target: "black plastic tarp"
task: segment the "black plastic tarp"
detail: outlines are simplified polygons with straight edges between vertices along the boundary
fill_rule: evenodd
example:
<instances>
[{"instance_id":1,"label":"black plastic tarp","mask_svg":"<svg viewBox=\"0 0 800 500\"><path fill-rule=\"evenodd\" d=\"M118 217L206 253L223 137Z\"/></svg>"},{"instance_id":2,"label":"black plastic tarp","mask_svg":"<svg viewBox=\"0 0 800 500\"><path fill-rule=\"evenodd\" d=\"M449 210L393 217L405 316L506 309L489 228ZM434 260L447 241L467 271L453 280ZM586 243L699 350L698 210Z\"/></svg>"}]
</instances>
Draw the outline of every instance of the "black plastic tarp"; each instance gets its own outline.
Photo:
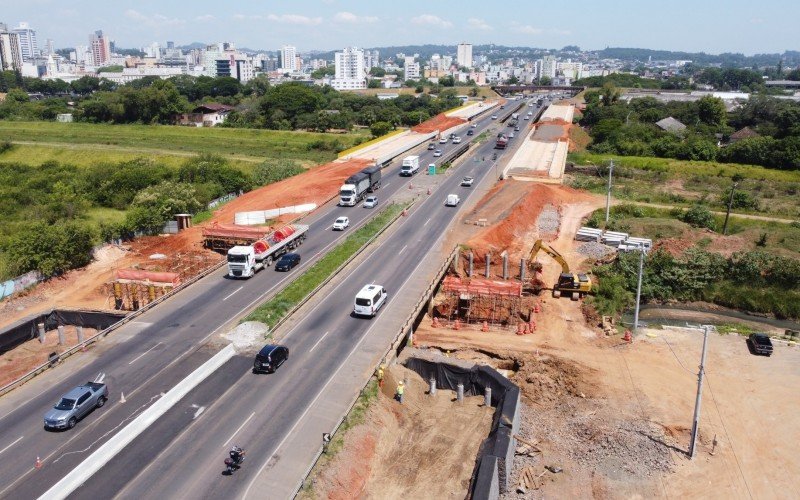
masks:
<instances>
[{"instance_id":1,"label":"black plastic tarp","mask_svg":"<svg viewBox=\"0 0 800 500\"><path fill-rule=\"evenodd\" d=\"M124 313L97 311L63 310L54 310L26 318L15 323L6 328L0 330L0 354L7 352L21 344L38 337L38 323L44 323L46 331L52 330L61 325L81 326L87 328L102 330L110 326L125 317Z\"/></svg>"}]
</instances>

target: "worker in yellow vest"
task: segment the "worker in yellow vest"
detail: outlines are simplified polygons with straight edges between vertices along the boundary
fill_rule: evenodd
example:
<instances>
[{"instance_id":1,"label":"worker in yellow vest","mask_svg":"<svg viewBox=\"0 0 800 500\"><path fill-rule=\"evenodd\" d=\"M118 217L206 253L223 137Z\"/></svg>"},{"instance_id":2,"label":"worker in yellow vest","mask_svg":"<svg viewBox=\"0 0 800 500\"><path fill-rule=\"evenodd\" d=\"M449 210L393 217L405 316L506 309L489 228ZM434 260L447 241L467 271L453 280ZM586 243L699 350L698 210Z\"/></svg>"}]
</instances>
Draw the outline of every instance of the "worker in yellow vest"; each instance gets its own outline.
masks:
<instances>
[{"instance_id":1,"label":"worker in yellow vest","mask_svg":"<svg viewBox=\"0 0 800 500\"><path fill-rule=\"evenodd\" d=\"M401 380L397 385L395 397L399 403L403 404L404 388L404 382Z\"/></svg>"},{"instance_id":2,"label":"worker in yellow vest","mask_svg":"<svg viewBox=\"0 0 800 500\"><path fill-rule=\"evenodd\" d=\"M384 364L381 364L378 369L376 374L378 382L379 388L383 388L384 374Z\"/></svg>"}]
</instances>

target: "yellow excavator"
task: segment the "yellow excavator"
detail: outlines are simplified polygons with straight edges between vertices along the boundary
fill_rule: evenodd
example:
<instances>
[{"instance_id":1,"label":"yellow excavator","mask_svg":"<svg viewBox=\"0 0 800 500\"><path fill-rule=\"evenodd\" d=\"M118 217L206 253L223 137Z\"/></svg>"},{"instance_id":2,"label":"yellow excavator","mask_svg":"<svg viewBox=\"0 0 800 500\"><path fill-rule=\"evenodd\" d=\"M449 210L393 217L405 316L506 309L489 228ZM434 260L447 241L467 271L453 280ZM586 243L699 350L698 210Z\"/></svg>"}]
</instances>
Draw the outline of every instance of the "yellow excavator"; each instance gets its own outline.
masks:
<instances>
[{"instance_id":1,"label":"yellow excavator","mask_svg":"<svg viewBox=\"0 0 800 500\"><path fill-rule=\"evenodd\" d=\"M565 259L561 254L551 247L544 244L541 239L536 241L529 255L529 263L533 263L536 256L541 249L549 255L561 265L562 270L557 282L553 287L553 297L559 297L563 294L570 294L571 299L576 301L592 291L592 282L590 277L584 273L572 273Z\"/></svg>"}]
</instances>

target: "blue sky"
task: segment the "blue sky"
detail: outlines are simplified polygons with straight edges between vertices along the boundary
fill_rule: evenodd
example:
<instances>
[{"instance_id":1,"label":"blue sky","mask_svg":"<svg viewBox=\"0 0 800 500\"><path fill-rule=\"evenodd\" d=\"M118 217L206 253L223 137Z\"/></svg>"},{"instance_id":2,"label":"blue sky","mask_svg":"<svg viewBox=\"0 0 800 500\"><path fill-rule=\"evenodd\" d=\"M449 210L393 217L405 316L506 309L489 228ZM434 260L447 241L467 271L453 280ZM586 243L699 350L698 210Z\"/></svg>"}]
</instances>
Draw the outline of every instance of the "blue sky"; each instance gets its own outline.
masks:
<instances>
[{"instance_id":1,"label":"blue sky","mask_svg":"<svg viewBox=\"0 0 800 500\"><path fill-rule=\"evenodd\" d=\"M237 46L273 50L284 44L296 45L300 51L313 49L328 50L350 45L365 47L432 43L455 44L461 41L550 48L577 45L585 49L599 49L608 46L711 52L739 52L747 54L800 50L800 1L779 0L710 2L706 0L657 2L621 0L606 2L575 1L565 2L519 0L507 2L433 0L373 1L335 0L256 1L252 0L140 0L135 2L111 0L0 0L0 21L15 27L19 21L28 21L37 32L42 44L45 38L53 38L57 48L87 43L88 33L101 28L121 47L139 47L158 41L174 40L178 45L193 42L234 41Z\"/></svg>"}]
</instances>

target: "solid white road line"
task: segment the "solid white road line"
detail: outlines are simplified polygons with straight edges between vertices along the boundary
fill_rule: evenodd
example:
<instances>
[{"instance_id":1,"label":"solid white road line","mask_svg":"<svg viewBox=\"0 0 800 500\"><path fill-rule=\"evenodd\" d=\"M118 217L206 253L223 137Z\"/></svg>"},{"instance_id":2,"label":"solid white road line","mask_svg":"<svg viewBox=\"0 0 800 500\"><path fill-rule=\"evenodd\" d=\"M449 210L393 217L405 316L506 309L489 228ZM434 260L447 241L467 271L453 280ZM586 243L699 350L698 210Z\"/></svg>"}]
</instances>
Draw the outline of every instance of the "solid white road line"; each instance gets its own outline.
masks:
<instances>
[{"instance_id":1,"label":"solid white road line","mask_svg":"<svg viewBox=\"0 0 800 500\"><path fill-rule=\"evenodd\" d=\"M422 225L424 226L427 226L428 224L431 220L431 218L428 218L426 222Z\"/></svg>"},{"instance_id":2,"label":"solid white road line","mask_svg":"<svg viewBox=\"0 0 800 500\"><path fill-rule=\"evenodd\" d=\"M327 335L328 335L329 331L326 331L318 340L312 347L309 351L310 352L312 352Z\"/></svg>"},{"instance_id":3,"label":"solid white road line","mask_svg":"<svg viewBox=\"0 0 800 500\"><path fill-rule=\"evenodd\" d=\"M400 251L399 250L398 255L402 254L406 249L407 247L407 245L404 245Z\"/></svg>"},{"instance_id":4,"label":"solid white road line","mask_svg":"<svg viewBox=\"0 0 800 500\"><path fill-rule=\"evenodd\" d=\"M25 437L24 436L20 436L20 437L10 444L1 450L0 449L0 454L1 454L16 444L21 440Z\"/></svg>"},{"instance_id":5,"label":"solid white road line","mask_svg":"<svg viewBox=\"0 0 800 500\"><path fill-rule=\"evenodd\" d=\"M223 448L226 448L227 446L241 430L253 417L256 413L254 411L236 430L230 437L223 445Z\"/></svg>"},{"instance_id":6,"label":"solid white road line","mask_svg":"<svg viewBox=\"0 0 800 500\"><path fill-rule=\"evenodd\" d=\"M204 406L200 406L196 411L193 417L193 420L198 418L205 410L207 408Z\"/></svg>"},{"instance_id":7,"label":"solid white road line","mask_svg":"<svg viewBox=\"0 0 800 500\"><path fill-rule=\"evenodd\" d=\"M231 293L222 299L224 301L231 297L239 291L243 289L243 286L241 286L235 290Z\"/></svg>"},{"instance_id":8,"label":"solid white road line","mask_svg":"<svg viewBox=\"0 0 800 500\"><path fill-rule=\"evenodd\" d=\"M275 448L273 452L262 465L248 486L241 498L247 499L251 489L265 469L270 465L273 459L289 437L290 437L319 399L336 377L340 370L347 365L347 362L360 347L363 342L368 338L370 333L377 323L375 323L364 334L337 369L330 377L305 410L295 422L291 429L287 432L281 441ZM421 265L427 261L422 258L412 272L407 276L398 289L398 291L402 289L411 277L415 275ZM437 248L446 233L442 232L432 243L430 248ZM384 307L385 311L395 303L391 301L391 295ZM338 286L342 286L347 280L343 280ZM290 334L295 331L297 327L288 333ZM310 316L310 311L306 316Z\"/></svg>"},{"instance_id":9,"label":"solid white road line","mask_svg":"<svg viewBox=\"0 0 800 500\"><path fill-rule=\"evenodd\" d=\"M135 362L148 353L157 347L162 344L162 342L158 342L158 343L154 345L143 353L138 356L131 361L130 360L129 365L133 364Z\"/></svg>"}]
</instances>

